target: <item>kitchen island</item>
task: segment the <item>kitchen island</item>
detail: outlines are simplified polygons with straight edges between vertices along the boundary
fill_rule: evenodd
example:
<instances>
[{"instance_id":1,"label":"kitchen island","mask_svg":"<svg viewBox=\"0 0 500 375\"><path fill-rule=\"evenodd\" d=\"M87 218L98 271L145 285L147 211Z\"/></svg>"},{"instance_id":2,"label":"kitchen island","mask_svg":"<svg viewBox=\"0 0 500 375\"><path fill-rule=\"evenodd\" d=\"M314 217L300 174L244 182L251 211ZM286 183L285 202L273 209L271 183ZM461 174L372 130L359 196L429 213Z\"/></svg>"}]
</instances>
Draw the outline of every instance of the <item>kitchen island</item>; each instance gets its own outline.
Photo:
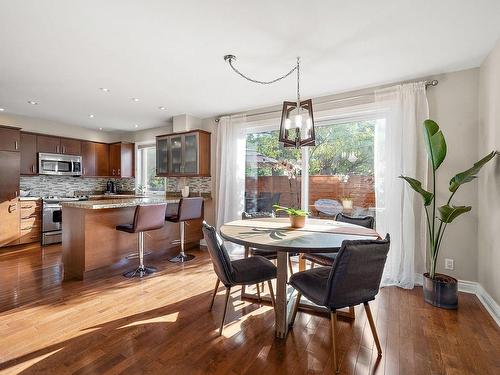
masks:
<instances>
[{"instance_id":1,"label":"kitchen island","mask_svg":"<svg viewBox=\"0 0 500 375\"><path fill-rule=\"evenodd\" d=\"M136 265L138 259L126 260L126 256L137 253L138 235L115 230L117 225L122 224L132 223L136 206L162 203L177 204L180 199L150 198L114 198L110 199L67 202L62 203L63 226L62 247L63 254L62 258L64 269L64 280L76 279L83 280L94 271L106 267L119 274L124 263L129 262L132 267ZM145 238L145 250L154 252L179 247L179 225L174 223L166 222L163 228L148 232ZM202 236L201 219L186 223L186 248L197 246Z\"/></svg>"}]
</instances>

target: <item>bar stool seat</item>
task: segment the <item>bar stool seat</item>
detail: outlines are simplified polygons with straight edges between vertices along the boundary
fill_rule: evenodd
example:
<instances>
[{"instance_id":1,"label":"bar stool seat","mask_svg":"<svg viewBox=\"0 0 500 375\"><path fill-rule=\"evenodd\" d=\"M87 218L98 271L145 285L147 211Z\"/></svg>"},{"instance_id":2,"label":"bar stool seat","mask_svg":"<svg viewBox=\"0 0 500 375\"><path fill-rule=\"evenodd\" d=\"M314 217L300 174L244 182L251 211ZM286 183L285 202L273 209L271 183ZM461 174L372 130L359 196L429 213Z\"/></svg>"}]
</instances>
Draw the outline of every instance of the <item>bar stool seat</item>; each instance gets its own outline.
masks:
<instances>
[{"instance_id":1,"label":"bar stool seat","mask_svg":"<svg viewBox=\"0 0 500 375\"><path fill-rule=\"evenodd\" d=\"M137 233L138 237L138 247L139 267L123 274L124 276L129 278L136 277L143 277L157 271L156 267L146 266L144 264L144 232L150 231L162 228L164 225L164 220L166 209L166 203L161 204L147 205L137 205L135 211L134 216L134 220L132 224L121 224L116 226L116 230L128 233Z\"/></svg>"},{"instance_id":2,"label":"bar stool seat","mask_svg":"<svg viewBox=\"0 0 500 375\"><path fill-rule=\"evenodd\" d=\"M186 221L199 219L203 217L204 201L202 197L192 197L190 198L181 198L177 207L177 211L175 211L175 207L171 208L171 204L167 208L163 220L174 223L179 223L180 235L180 244L181 250L179 254L168 261L176 263L182 263L193 259L195 255L186 254L184 250L185 238L185 223Z\"/></svg>"}]
</instances>

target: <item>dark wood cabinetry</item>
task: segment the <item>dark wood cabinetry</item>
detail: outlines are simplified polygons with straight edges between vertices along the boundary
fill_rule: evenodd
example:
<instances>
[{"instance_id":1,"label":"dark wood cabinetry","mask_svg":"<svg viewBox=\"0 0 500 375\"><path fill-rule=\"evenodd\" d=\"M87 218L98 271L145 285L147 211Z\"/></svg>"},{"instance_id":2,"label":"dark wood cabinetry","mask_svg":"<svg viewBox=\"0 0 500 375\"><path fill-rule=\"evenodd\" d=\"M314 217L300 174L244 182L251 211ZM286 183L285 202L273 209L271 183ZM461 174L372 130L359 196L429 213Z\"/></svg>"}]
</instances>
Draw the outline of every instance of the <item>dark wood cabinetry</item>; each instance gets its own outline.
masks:
<instances>
[{"instance_id":1,"label":"dark wood cabinetry","mask_svg":"<svg viewBox=\"0 0 500 375\"><path fill-rule=\"evenodd\" d=\"M95 157L96 167L95 165L96 176L110 176L109 159L109 145L102 143L95 143Z\"/></svg>"},{"instance_id":2,"label":"dark wood cabinetry","mask_svg":"<svg viewBox=\"0 0 500 375\"><path fill-rule=\"evenodd\" d=\"M0 246L10 245L18 243L19 235L19 216L18 201L20 173L20 152L16 151L0 150L0 240ZM10 142L2 142L0 145L1 148L12 149ZM18 139L20 135L17 129Z\"/></svg>"},{"instance_id":3,"label":"dark wood cabinetry","mask_svg":"<svg viewBox=\"0 0 500 375\"><path fill-rule=\"evenodd\" d=\"M81 155L81 141L74 139L66 138L62 138L54 136L44 135L37 135L37 148L38 152L45 153L56 153L72 155Z\"/></svg>"},{"instance_id":4,"label":"dark wood cabinetry","mask_svg":"<svg viewBox=\"0 0 500 375\"><path fill-rule=\"evenodd\" d=\"M82 142L78 140L66 138L61 138L60 141L60 153L64 154L73 155L81 155L82 152L81 145Z\"/></svg>"},{"instance_id":5,"label":"dark wood cabinetry","mask_svg":"<svg viewBox=\"0 0 500 375\"><path fill-rule=\"evenodd\" d=\"M109 156L110 158L109 146L106 144L94 142L88 142L82 141L82 147L83 177L105 177L110 175L109 168Z\"/></svg>"},{"instance_id":6,"label":"dark wood cabinetry","mask_svg":"<svg viewBox=\"0 0 500 375\"><path fill-rule=\"evenodd\" d=\"M121 142L119 143L114 143L109 145L109 164L110 176L115 177L134 177L134 143L129 143Z\"/></svg>"},{"instance_id":7,"label":"dark wood cabinetry","mask_svg":"<svg viewBox=\"0 0 500 375\"><path fill-rule=\"evenodd\" d=\"M25 133L21 133L20 138L20 142L21 164L20 171L21 175L33 175L37 173L37 137L35 134Z\"/></svg>"},{"instance_id":8,"label":"dark wood cabinetry","mask_svg":"<svg viewBox=\"0 0 500 375\"><path fill-rule=\"evenodd\" d=\"M211 156L210 133L202 130L195 130L188 132L169 134L156 137L156 150L157 154L156 161L156 168L157 176L172 177L176 176L197 177L210 177L210 160Z\"/></svg>"},{"instance_id":9,"label":"dark wood cabinetry","mask_svg":"<svg viewBox=\"0 0 500 375\"><path fill-rule=\"evenodd\" d=\"M0 150L7 151L19 151L20 143L20 131L18 128L2 126L0 124Z\"/></svg>"},{"instance_id":10,"label":"dark wood cabinetry","mask_svg":"<svg viewBox=\"0 0 500 375\"><path fill-rule=\"evenodd\" d=\"M43 153L60 153L60 138L58 137L43 135L38 135L37 138L37 151Z\"/></svg>"},{"instance_id":11,"label":"dark wood cabinetry","mask_svg":"<svg viewBox=\"0 0 500 375\"><path fill-rule=\"evenodd\" d=\"M82 142L82 162L83 166L82 171L83 176L96 176L96 159L95 155L96 153L95 146L95 142Z\"/></svg>"}]
</instances>

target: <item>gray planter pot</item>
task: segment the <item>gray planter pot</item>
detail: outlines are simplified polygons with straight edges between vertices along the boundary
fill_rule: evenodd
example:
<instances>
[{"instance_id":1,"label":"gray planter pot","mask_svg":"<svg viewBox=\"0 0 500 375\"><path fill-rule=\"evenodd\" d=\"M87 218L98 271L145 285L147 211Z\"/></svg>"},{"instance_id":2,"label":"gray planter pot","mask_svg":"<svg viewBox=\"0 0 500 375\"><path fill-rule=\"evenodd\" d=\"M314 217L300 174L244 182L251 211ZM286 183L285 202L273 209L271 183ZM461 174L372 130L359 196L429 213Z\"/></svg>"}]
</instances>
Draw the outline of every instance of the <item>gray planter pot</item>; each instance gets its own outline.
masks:
<instances>
[{"instance_id":1,"label":"gray planter pot","mask_svg":"<svg viewBox=\"0 0 500 375\"><path fill-rule=\"evenodd\" d=\"M425 272L423 280L424 301L437 307L448 309L457 309L458 305L458 283L455 278L442 274L436 273L434 279L429 278L429 274Z\"/></svg>"}]
</instances>

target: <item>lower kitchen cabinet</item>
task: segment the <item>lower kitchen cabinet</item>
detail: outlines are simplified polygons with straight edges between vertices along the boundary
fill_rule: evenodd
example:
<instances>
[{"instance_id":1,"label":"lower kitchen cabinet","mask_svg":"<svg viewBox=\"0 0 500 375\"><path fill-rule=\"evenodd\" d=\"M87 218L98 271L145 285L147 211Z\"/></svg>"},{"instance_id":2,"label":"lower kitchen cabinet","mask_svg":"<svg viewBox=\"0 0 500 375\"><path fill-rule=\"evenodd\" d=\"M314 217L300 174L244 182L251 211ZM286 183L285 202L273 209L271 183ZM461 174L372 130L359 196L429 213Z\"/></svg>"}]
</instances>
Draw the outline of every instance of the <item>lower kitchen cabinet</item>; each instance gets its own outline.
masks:
<instances>
[{"instance_id":1,"label":"lower kitchen cabinet","mask_svg":"<svg viewBox=\"0 0 500 375\"><path fill-rule=\"evenodd\" d=\"M35 242L39 242L41 239L41 208L42 200L37 200L35 201L19 201L20 211L20 226L19 243L23 244Z\"/></svg>"},{"instance_id":2,"label":"lower kitchen cabinet","mask_svg":"<svg viewBox=\"0 0 500 375\"><path fill-rule=\"evenodd\" d=\"M15 245L19 243L20 225L20 216L19 203L17 198L13 199L0 202L0 247L5 246Z\"/></svg>"}]
</instances>

